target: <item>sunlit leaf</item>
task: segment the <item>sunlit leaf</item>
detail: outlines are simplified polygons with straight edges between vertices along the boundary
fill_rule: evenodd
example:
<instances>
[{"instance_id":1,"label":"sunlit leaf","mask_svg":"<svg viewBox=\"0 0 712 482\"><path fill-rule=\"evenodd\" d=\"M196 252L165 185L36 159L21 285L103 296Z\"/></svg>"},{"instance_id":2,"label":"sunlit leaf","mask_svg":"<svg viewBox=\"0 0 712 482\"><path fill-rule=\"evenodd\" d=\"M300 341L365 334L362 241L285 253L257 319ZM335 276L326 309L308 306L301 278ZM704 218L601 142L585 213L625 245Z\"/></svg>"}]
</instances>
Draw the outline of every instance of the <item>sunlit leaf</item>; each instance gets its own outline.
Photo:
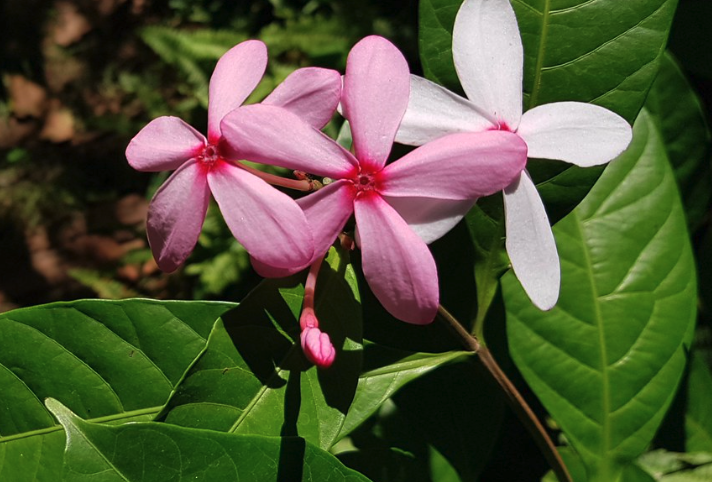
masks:
<instances>
[{"instance_id":1,"label":"sunlit leaf","mask_svg":"<svg viewBox=\"0 0 712 482\"><path fill-rule=\"evenodd\" d=\"M660 137L650 116L643 113L636 123L633 142L628 151L612 163L584 201L554 228L562 266L562 288L558 305L551 312L542 312L532 306L513 275L509 272L503 279L503 291L507 312L507 328L512 357L529 385L562 429L585 463L591 482L616 480L626 463L639 455L649 444L672 399L683 372L696 314L696 287L695 272L685 219L675 181Z\"/></svg>"},{"instance_id":2,"label":"sunlit leaf","mask_svg":"<svg viewBox=\"0 0 712 482\"><path fill-rule=\"evenodd\" d=\"M192 302L159 302L147 300L103 301L89 300L66 303L59 303L16 310L0 315L0 465L0 480L19 482L34 480L55 480L50 475L61 466L64 434L41 402L48 397L56 398L85 418L105 423L150 419L158 413L186 369L204 348L211 328L217 318L235 304L226 303Z\"/></svg>"},{"instance_id":3,"label":"sunlit leaf","mask_svg":"<svg viewBox=\"0 0 712 482\"><path fill-rule=\"evenodd\" d=\"M227 481L258 482L296 480L319 482L368 482L367 478L345 467L333 456L296 437L273 437L234 435L211 431L185 428L156 423L137 423L118 426L105 426L84 421L54 399L48 399L47 404L67 432L64 480L83 481L200 481Z\"/></svg>"}]
</instances>

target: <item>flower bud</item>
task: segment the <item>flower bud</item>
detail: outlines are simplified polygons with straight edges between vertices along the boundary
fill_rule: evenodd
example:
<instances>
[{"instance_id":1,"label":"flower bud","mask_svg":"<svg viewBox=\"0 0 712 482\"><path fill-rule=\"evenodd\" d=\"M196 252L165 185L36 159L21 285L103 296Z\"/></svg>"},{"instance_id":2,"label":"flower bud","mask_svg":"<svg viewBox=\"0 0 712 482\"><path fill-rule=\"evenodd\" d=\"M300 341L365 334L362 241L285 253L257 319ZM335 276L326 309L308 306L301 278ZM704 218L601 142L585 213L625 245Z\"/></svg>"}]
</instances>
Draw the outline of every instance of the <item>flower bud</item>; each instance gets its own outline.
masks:
<instances>
[{"instance_id":1,"label":"flower bud","mask_svg":"<svg viewBox=\"0 0 712 482\"><path fill-rule=\"evenodd\" d=\"M315 364L318 368L327 368L331 366L335 358L336 352L328 334L322 332L316 327L306 327L302 332L300 338L303 351L308 360Z\"/></svg>"}]
</instances>

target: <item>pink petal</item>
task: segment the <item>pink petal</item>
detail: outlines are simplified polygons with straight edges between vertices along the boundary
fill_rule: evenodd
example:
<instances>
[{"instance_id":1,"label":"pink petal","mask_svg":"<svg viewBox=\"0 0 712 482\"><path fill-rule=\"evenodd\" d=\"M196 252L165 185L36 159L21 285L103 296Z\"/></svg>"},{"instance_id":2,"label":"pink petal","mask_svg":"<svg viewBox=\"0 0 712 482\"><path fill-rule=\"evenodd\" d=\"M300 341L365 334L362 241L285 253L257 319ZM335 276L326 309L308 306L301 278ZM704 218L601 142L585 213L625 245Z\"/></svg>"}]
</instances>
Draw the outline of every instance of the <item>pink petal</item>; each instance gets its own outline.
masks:
<instances>
[{"instance_id":1,"label":"pink petal","mask_svg":"<svg viewBox=\"0 0 712 482\"><path fill-rule=\"evenodd\" d=\"M295 268L308 266L313 254L313 240L304 215L293 199L269 185L261 179L231 164L220 162L208 172L208 183L228 226L235 237L253 257L265 264L279 268Z\"/></svg>"},{"instance_id":2,"label":"pink petal","mask_svg":"<svg viewBox=\"0 0 712 482\"><path fill-rule=\"evenodd\" d=\"M555 305L558 299L560 284L560 264L555 242L546 212L536 187L525 170L519 179L505 189L504 196L506 239L506 248L515 274L534 305L543 310L549 310Z\"/></svg>"},{"instance_id":3,"label":"pink petal","mask_svg":"<svg viewBox=\"0 0 712 482\"><path fill-rule=\"evenodd\" d=\"M495 193L511 183L525 167L527 153L525 143L515 134L504 131L487 131L479 133L462 133L454 134L438 139L418 148L399 160L388 165L382 172L380 191L383 195L399 197L424 197L455 200L474 199Z\"/></svg>"},{"instance_id":4,"label":"pink petal","mask_svg":"<svg viewBox=\"0 0 712 482\"><path fill-rule=\"evenodd\" d=\"M409 103L396 135L395 142L411 145L421 145L449 134L460 132L479 132L492 129L494 125L478 111L477 107L468 100L453 93L441 86L419 76L411 75Z\"/></svg>"},{"instance_id":5,"label":"pink petal","mask_svg":"<svg viewBox=\"0 0 712 482\"><path fill-rule=\"evenodd\" d=\"M306 216L314 237L315 251L315 257L325 254L340 233L353 212L354 206L354 191L352 185L349 181L339 180L326 186L312 194L299 199L297 203L303 210Z\"/></svg>"},{"instance_id":6,"label":"pink petal","mask_svg":"<svg viewBox=\"0 0 712 482\"><path fill-rule=\"evenodd\" d=\"M437 240L448 232L467 214L474 204L476 200L447 200L419 197L392 197L384 196L384 198L398 213L415 233L427 244Z\"/></svg>"},{"instance_id":7,"label":"pink petal","mask_svg":"<svg viewBox=\"0 0 712 482\"><path fill-rule=\"evenodd\" d=\"M266 98L261 102L265 104L281 106L293 112L315 128L320 129L324 127L332 117L340 100L342 83L340 74L335 70L313 67L299 69L291 74Z\"/></svg>"},{"instance_id":8,"label":"pink petal","mask_svg":"<svg viewBox=\"0 0 712 482\"><path fill-rule=\"evenodd\" d=\"M147 218L147 235L155 259L159 267L166 272L173 272L186 260L197 242L205 217L210 197L205 174L202 166L193 159L179 167L158 190L151 201Z\"/></svg>"},{"instance_id":9,"label":"pink petal","mask_svg":"<svg viewBox=\"0 0 712 482\"><path fill-rule=\"evenodd\" d=\"M303 210L309 224L314 241L314 258L318 258L326 253L340 233L353 212L353 205L354 199L352 190L348 181L338 180L307 196L299 199L297 203ZM256 272L265 278L279 278L289 276L304 268L292 269L275 268L252 258L252 264Z\"/></svg>"},{"instance_id":10,"label":"pink petal","mask_svg":"<svg viewBox=\"0 0 712 482\"><path fill-rule=\"evenodd\" d=\"M126 150L126 156L129 163L136 170L147 172L166 171L176 169L188 160L197 156L202 150L206 144L206 140L199 132L179 118L165 116L154 119L139 132L131 141Z\"/></svg>"},{"instance_id":11,"label":"pink petal","mask_svg":"<svg viewBox=\"0 0 712 482\"><path fill-rule=\"evenodd\" d=\"M368 36L353 47L348 57L342 97L342 109L351 126L356 156L362 165L378 168L384 166L391 149L395 135L408 103L410 79L408 66L404 57L396 47L384 38L376 36Z\"/></svg>"},{"instance_id":12,"label":"pink petal","mask_svg":"<svg viewBox=\"0 0 712 482\"><path fill-rule=\"evenodd\" d=\"M524 114L517 132L527 143L530 157L562 160L583 167L587 167L605 163L615 158L626 149L632 138L632 130L629 124L621 117L609 110L596 105L577 102L561 102L538 106Z\"/></svg>"},{"instance_id":13,"label":"pink petal","mask_svg":"<svg viewBox=\"0 0 712 482\"><path fill-rule=\"evenodd\" d=\"M494 121L505 124L511 132L517 129L522 111L523 50L516 17L508 0L465 0L457 15L453 31L453 58L460 82L470 101L484 111Z\"/></svg>"},{"instance_id":14,"label":"pink petal","mask_svg":"<svg viewBox=\"0 0 712 482\"><path fill-rule=\"evenodd\" d=\"M336 355L335 349L328 335L316 327L309 327L302 331L300 338L302 347L306 358L320 368L327 368L332 365Z\"/></svg>"},{"instance_id":15,"label":"pink petal","mask_svg":"<svg viewBox=\"0 0 712 482\"><path fill-rule=\"evenodd\" d=\"M355 212L362 252L362 266L365 277L371 289L386 310L398 319L415 324L426 324L432 322L436 314L439 302L439 291L436 265L427 245L413 232L393 208L380 195L374 194L369 196L360 196L355 203Z\"/></svg>"},{"instance_id":16,"label":"pink petal","mask_svg":"<svg viewBox=\"0 0 712 482\"><path fill-rule=\"evenodd\" d=\"M233 151L230 155L247 160L286 167L333 178L341 178L346 176L358 167L358 162L351 154L321 132L302 120L295 114L281 107L257 104L242 107L228 114L223 121L222 128L227 146Z\"/></svg>"},{"instance_id":17,"label":"pink petal","mask_svg":"<svg viewBox=\"0 0 712 482\"><path fill-rule=\"evenodd\" d=\"M251 93L260 81L265 71L267 64L267 48L263 42L256 40L248 40L233 47L220 58L211 77L209 90L208 125L208 137L211 143L216 143L220 137L220 122L227 113L240 106Z\"/></svg>"}]
</instances>

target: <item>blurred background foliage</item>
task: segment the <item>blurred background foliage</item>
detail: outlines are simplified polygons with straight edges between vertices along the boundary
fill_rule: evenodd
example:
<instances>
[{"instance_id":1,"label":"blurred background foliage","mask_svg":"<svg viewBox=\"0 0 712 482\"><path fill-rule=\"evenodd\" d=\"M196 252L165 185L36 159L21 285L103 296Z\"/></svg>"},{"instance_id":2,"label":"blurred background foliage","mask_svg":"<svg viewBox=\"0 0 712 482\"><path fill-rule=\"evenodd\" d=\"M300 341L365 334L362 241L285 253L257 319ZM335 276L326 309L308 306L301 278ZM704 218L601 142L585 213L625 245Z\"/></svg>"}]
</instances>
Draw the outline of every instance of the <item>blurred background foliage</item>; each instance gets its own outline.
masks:
<instances>
[{"instance_id":1,"label":"blurred background foliage","mask_svg":"<svg viewBox=\"0 0 712 482\"><path fill-rule=\"evenodd\" d=\"M57 300L91 296L110 298L131 297L240 299L258 280L242 247L231 237L217 209L211 209L197 248L184 268L171 275L161 274L152 260L145 238L144 222L148 201L167 173L152 175L134 172L127 164L123 151L133 135L157 115L177 115L199 129L205 131L208 81L216 61L227 49L248 38L262 39L269 47L270 63L265 78L247 102L259 101L296 68L313 65L343 70L349 48L361 37L375 33L391 39L404 51L415 73L420 70L417 54L417 1L382 2L375 0L268 0L246 1L196 0L31 0L0 2L0 266L0 311ZM331 123L325 130L335 136L339 126Z\"/></svg>"}]
</instances>

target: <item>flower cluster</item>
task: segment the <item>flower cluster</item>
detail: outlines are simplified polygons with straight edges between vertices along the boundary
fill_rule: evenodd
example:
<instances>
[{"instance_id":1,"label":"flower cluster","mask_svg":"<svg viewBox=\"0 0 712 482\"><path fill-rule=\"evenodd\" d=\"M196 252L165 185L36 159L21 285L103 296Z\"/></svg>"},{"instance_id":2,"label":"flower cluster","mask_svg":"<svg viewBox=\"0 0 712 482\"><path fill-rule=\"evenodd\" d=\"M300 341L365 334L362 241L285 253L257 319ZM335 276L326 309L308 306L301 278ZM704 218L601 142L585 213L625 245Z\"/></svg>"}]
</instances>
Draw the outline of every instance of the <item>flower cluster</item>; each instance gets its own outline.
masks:
<instances>
[{"instance_id":1,"label":"flower cluster","mask_svg":"<svg viewBox=\"0 0 712 482\"><path fill-rule=\"evenodd\" d=\"M268 61L265 44L249 40L234 47L219 60L210 82L207 138L176 117L161 117L151 122L131 141L126 153L130 165L142 171L176 170L152 198L147 223L149 243L160 268L171 272L184 262L197 242L212 192L234 237L249 251L255 270L267 277L287 276L311 265L301 320L301 342L308 359L320 367L329 367L336 353L327 334L320 331L313 303L316 277L324 255L350 219L355 218L357 244L361 251L364 275L375 296L393 316L409 323L424 324L433 321L440 302L436 265L427 245L450 230L479 198L504 190L508 250L515 272L535 304L544 309L552 308L559 294L558 257L544 207L525 169L527 156L559 159L583 166L605 163L622 151L630 141L631 127L616 114L594 105L570 102L540 106L522 114L522 47L515 16L507 0L465 0L456 19L452 54L468 101L427 80L411 75L403 55L388 41L375 35L361 40L350 52L344 77L328 69L306 68L295 71L260 104L242 105L262 77ZM274 177L243 164L243 160L285 167L329 179L330 183L295 201L269 184L310 189L314 184ZM348 151L320 131L338 107L352 129L353 149ZM393 141L420 146L400 159L388 163Z\"/></svg>"}]
</instances>

